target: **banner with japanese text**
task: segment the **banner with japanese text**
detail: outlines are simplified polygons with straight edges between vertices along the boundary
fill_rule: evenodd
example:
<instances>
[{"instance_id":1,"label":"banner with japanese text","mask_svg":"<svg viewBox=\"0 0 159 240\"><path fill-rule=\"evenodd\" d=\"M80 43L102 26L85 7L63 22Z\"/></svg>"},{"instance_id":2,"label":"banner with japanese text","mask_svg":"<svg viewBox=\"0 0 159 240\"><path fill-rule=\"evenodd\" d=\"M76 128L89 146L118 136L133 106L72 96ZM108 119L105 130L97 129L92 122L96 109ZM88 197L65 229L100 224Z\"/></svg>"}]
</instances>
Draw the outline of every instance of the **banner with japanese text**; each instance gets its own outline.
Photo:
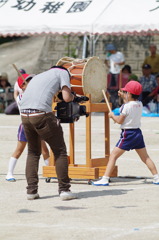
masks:
<instances>
[{"instance_id":1,"label":"banner with japanese text","mask_svg":"<svg viewBox=\"0 0 159 240\"><path fill-rule=\"evenodd\" d=\"M50 34L48 33L57 34L77 34L81 35L88 34L131 34L138 33L136 34L145 33L155 33L159 31L159 0L85 0L81 1L77 0L57 0L52 1L46 0L0 0L0 36L26 35L39 34Z\"/></svg>"}]
</instances>

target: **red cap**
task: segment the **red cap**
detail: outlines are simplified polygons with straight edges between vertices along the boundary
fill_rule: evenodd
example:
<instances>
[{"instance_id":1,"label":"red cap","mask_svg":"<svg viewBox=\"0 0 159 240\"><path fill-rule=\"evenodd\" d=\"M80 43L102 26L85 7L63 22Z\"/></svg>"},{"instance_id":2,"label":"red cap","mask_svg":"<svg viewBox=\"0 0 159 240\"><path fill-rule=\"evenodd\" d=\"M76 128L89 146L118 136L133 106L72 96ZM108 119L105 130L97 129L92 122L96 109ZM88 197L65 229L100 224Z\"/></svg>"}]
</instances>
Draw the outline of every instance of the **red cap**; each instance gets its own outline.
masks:
<instances>
[{"instance_id":1,"label":"red cap","mask_svg":"<svg viewBox=\"0 0 159 240\"><path fill-rule=\"evenodd\" d=\"M24 80L20 77L18 77L17 81L18 83L18 85L21 89L24 82ZM27 74L22 74L23 78L25 79L29 76L31 75Z\"/></svg>"},{"instance_id":2,"label":"red cap","mask_svg":"<svg viewBox=\"0 0 159 240\"><path fill-rule=\"evenodd\" d=\"M142 86L139 82L131 80L132 81L130 81L126 84L124 88L120 89L123 91L126 91L131 93L132 94L136 95L140 95L142 91Z\"/></svg>"}]
</instances>

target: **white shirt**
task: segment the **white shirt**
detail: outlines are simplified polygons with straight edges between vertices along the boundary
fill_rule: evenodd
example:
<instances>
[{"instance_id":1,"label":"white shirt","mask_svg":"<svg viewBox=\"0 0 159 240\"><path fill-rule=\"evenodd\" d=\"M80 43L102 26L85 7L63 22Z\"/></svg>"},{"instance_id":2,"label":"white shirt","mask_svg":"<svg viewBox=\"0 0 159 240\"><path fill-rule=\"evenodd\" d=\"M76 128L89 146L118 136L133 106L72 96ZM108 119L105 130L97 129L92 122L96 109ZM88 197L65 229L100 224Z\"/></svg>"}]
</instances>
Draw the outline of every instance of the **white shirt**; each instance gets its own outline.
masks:
<instances>
[{"instance_id":1,"label":"white shirt","mask_svg":"<svg viewBox=\"0 0 159 240\"><path fill-rule=\"evenodd\" d=\"M110 70L109 68L110 73L115 74L119 74L120 72L121 66L119 65L115 65L115 63L120 63L125 61L125 59L123 53L122 53L118 51L118 52L115 53L110 55L111 56L106 57L106 60L108 60L110 65Z\"/></svg>"},{"instance_id":2,"label":"white shirt","mask_svg":"<svg viewBox=\"0 0 159 240\"><path fill-rule=\"evenodd\" d=\"M17 80L14 85L14 91L18 91L20 95L21 93L22 95L23 90L19 87Z\"/></svg>"},{"instance_id":3,"label":"white shirt","mask_svg":"<svg viewBox=\"0 0 159 240\"><path fill-rule=\"evenodd\" d=\"M16 99L17 105L20 113L20 105L19 104L22 98L22 94L19 94Z\"/></svg>"},{"instance_id":4,"label":"white shirt","mask_svg":"<svg viewBox=\"0 0 159 240\"><path fill-rule=\"evenodd\" d=\"M120 114L126 116L124 122L122 123L120 128L123 129L135 129L140 128L141 124L141 120L142 110L143 106L141 101L131 101L127 103L122 105Z\"/></svg>"}]
</instances>

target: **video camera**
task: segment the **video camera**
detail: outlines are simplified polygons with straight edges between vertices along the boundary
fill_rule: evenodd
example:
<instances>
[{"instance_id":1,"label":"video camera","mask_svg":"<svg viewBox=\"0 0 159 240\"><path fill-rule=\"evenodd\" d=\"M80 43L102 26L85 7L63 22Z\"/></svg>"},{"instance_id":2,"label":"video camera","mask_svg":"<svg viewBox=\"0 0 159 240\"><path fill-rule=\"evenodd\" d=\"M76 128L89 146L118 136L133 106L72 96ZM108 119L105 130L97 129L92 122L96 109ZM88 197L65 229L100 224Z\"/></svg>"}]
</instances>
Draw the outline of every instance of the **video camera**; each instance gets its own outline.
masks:
<instances>
[{"instance_id":1,"label":"video camera","mask_svg":"<svg viewBox=\"0 0 159 240\"><path fill-rule=\"evenodd\" d=\"M59 95L58 93L58 98L62 100L61 102L58 102L56 108L55 106L55 110L57 110L57 115L56 117L61 120L59 121L62 123L73 123L75 121L79 120L80 116L84 116L85 115L86 117L90 114L86 113L86 106L82 106L78 103L85 101L88 101L89 99L89 98L84 96L78 97L75 96L74 101L70 102L67 102L63 101L61 92Z\"/></svg>"}]
</instances>

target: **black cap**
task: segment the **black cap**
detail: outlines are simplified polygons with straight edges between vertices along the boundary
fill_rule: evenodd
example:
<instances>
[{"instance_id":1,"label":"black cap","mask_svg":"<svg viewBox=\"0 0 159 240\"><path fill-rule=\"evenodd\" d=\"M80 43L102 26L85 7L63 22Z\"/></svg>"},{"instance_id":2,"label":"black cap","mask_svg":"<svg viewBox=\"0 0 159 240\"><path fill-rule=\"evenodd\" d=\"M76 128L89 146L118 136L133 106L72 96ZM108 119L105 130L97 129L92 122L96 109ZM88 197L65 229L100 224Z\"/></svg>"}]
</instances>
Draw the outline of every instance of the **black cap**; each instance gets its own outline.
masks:
<instances>
[{"instance_id":1,"label":"black cap","mask_svg":"<svg viewBox=\"0 0 159 240\"><path fill-rule=\"evenodd\" d=\"M147 64L145 64L145 66L144 64L142 68L145 69L151 69L151 65Z\"/></svg>"},{"instance_id":2,"label":"black cap","mask_svg":"<svg viewBox=\"0 0 159 240\"><path fill-rule=\"evenodd\" d=\"M27 72L23 69L19 69L19 71L21 74L25 74Z\"/></svg>"}]
</instances>

